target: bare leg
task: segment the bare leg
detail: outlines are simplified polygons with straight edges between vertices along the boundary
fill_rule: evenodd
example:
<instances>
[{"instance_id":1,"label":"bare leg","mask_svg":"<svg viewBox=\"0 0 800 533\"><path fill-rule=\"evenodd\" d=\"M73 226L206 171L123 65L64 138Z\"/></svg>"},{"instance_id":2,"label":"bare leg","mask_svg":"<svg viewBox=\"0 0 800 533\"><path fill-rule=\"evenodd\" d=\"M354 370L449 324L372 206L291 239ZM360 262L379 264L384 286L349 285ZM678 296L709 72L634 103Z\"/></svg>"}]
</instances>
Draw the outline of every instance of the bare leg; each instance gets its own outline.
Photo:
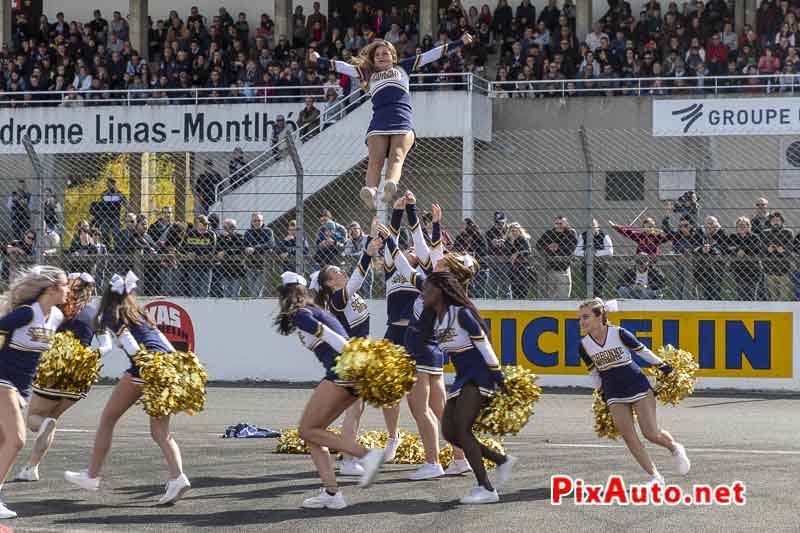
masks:
<instances>
[{"instance_id":1,"label":"bare leg","mask_svg":"<svg viewBox=\"0 0 800 533\"><path fill-rule=\"evenodd\" d=\"M414 132L410 132L403 135L392 135L389 150L388 164L386 175L386 181L398 184L401 178L404 162L407 155L414 143L415 137Z\"/></svg>"},{"instance_id":2,"label":"bare leg","mask_svg":"<svg viewBox=\"0 0 800 533\"><path fill-rule=\"evenodd\" d=\"M382 409L387 431L390 438L397 436L399 432L400 405L399 403L392 407Z\"/></svg>"},{"instance_id":3,"label":"bare leg","mask_svg":"<svg viewBox=\"0 0 800 533\"><path fill-rule=\"evenodd\" d=\"M4 482L25 443L26 429L20 406L20 396L16 389L0 387L0 433L3 439L0 448L0 487Z\"/></svg>"},{"instance_id":4,"label":"bare leg","mask_svg":"<svg viewBox=\"0 0 800 533\"><path fill-rule=\"evenodd\" d=\"M651 476L655 474L657 470L649 455L640 440L636 432L633 417L633 411L631 405L627 404L612 404L609 407L615 426L622 436L629 450L642 468Z\"/></svg>"},{"instance_id":5,"label":"bare leg","mask_svg":"<svg viewBox=\"0 0 800 533\"><path fill-rule=\"evenodd\" d=\"M675 440L667 431L659 428L657 423L656 410L656 401L653 392L649 391L647 396L643 399L635 403L633 407L638 415L638 422L644 436L648 440L671 451L675 451Z\"/></svg>"},{"instance_id":6,"label":"bare leg","mask_svg":"<svg viewBox=\"0 0 800 533\"><path fill-rule=\"evenodd\" d=\"M111 447L114 428L120 417L141 397L141 386L133 382L130 374L125 374L115 388L102 413L96 436L88 474L92 478L99 477L106 457Z\"/></svg>"},{"instance_id":7,"label":"bare leg","mask_svg":"<svg viewBox=\"0 0 800 533\"><path fill-rule=\"evenodd\" d=\"M412 414L416 422L424 448L426 462L433 464L438 463L439 450L438 433L438 421L429 405L430 385L430 381L433 376L421 372L417 372L417 379L407 397L408 404Z\"/></svg>"},{"instance_id":8,"label":"bare leg","mask_svg":"<svg viewBox=\"0 0 800 533\"><path fill-rule=\"evenodd\" d=\"M364 402L360 399L355 402L346 410L342 426L342 438L343 438L352 443L357 443L357 437L360 423L360 419L363 413L364 407ZM350 456L344 455L345 460Z\"/></svg>"},{"instance_id":9,"label":"bare leg","mask_svg":"<svg viewBox=\"0 0 800 533\"><path fill-rule=\"evenodd\" d=\"M368 149L368 162L366 178L366 186L377 188L380 182L381 173L383 169L390 143L390 137L385 135L374 135L369 137L367 141Z\"/></svg>"},{"instance_id":10,"label":"bare leg","mask_svg":"<svg viewBox=\"0 0 800 533\"><path fill-rule=\"evenodd\" d=\"M58 420L62 414L77 402L67 398L62 398L59 400L52 400L33 394L30 401L28 409L28 428L34 432L38 432L44 419L49 417ZM37 439L34 443L28 465L35 466L39 464L53 443L55 435L55 431L49 433L46 439Z\"/></svg>"},{"instance_id":11,"label":"bare leg","mask_svg":"<svg viewBox=\"0 0 800 533\"><path fill-rule=\"evenodd\" d=\"M169 431L170 417L167 416L158 418L150 417L150 426L151 436L161 449L167 464L170 479L174 479L178 477L183 473L182 464L182 459L179 447Z\"/></svg>"},{"instance_id":12,"label":"bare leg","mask_svg":"<svg viewBox=\"0 0 800 533\"><path fill-rule=\"evenodd\" d=\"M430 376L430 401L429 403L431 408L441 423L447 398L443 376L439 375L440 376ZM453 460L465 460L465 456L463 450L456 446L452 445L453 449Z\"/></svg>"}]
</instances>

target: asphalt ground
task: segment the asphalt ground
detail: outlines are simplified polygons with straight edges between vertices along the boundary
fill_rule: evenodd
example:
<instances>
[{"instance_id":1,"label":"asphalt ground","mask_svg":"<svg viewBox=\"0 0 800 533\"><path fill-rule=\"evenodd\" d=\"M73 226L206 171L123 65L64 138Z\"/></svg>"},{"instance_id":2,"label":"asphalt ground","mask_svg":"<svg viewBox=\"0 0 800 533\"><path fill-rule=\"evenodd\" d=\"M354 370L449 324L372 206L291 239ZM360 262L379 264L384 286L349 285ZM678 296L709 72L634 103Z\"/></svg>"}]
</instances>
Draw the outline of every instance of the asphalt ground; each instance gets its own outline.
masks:
<instances>
[{"instance_id":1,"label":"asphalt ground","mask_svg":"<svg viewBox=\"0 0 800 533\"><path fill-rule=\"evenodd\" d=\"M100 492L82 492L63 481L63 470L86 468L98 416L112 388L100 385L62 418L54 446L41 467L40 483L6 483L2 497L20 517L0 523L17 531L87 532L96 531L145 532L170 531L344 531L348 532L449 531L561 531L800 532L800 397L748 396L694 396L676 408L659 408L660 424L685 445L694 465L688 477L678 477L669 452L647 445L667 481L688 489L694 484L746 483L744 506L578 506L568 499L560 506L551 505L550 475L564 474L582 478L588 483L604 483L611 474L622 474L628 484L644 482L645 476L620 442L599 439L593 434L590 394L546 391L533 419L521 434L505 441L508 451L520 458L514 477L498 505L464 507L457 502L475 484L472 476L416 482L405 481L414 465L386 465L371 488L359 489L354 478L343 478L342 486L349 506L341 511L300 509L300 502L321 487L308 456L275 454L276 439L221 439L223 428L241 421L272 428L295 427L310 390L296 387L210 387L206 411L194 417L180 416L172 424L193 489L176 505L164 508L153 506L163 490L166 472L159 450L150 439L147 418L139 407L134 407L119 424ZM384 430L381 412L368 408L362 426L367 429ZM403 429L416 431L406 405L401 420Z\"/></svg>"}]
</instances>

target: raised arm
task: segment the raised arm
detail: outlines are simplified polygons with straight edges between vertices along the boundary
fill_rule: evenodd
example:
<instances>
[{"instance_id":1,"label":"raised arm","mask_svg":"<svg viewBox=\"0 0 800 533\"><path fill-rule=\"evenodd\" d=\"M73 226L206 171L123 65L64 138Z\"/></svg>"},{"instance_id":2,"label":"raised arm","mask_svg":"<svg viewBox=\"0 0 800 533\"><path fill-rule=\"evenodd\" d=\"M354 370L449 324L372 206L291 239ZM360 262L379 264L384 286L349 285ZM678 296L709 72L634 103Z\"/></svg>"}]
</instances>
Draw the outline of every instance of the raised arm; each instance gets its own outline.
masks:
<instances>
[{"instance_id":1,"label":"raised arm","mask_svg":"<svg viewBox=\"0 0 800 533\"><path fill-rule=\"evenodd\" d=\"M346 339L329 328L313 316L312 312L306 309L301 309L296 312L294 316L294 322L297 328L324 341L338 353L341 353L347 343Z\"/></svg>"},{"instance_id":2,"label":"raised arm","mask_svg":"<svg viewBox=\"0 0 800 533\"><path fill-rule=\"evenodd\" d=\"M371 266L372 257L377 253L378 246L381 242L380 239L373 239L369 236L366 246L362 252L358 263L354 269L345 287L333 293L330 300L331 306L338 311L343 311L352 296L358 292L362 286L368 271Z\"/></svg>"},{"instance_id":3,"label":"raised arm","mask_svg":"<svg viewBox=\"0 0 800 533\"><path fill-rule=\"evenodd\" d=\"M425 270L430 269L430 250L426 241L423 230L419 221L416 205L416 200L412 192L406 193L406 203L405 208L408 219L408 223L412 233L415 253L419 259L421 267Z\"/></svg>"},{"instance_id":4,"label":"raised arm","mask_svg":"<svg viewBox=\"0 0 800 533\"><path fill-rule=\"evenodd\" d=\"M397 245L393 237L390 236L386 242L386 246L390 251L395 261L395 266L402 276L407 279L421 292L425 281L412 267L404 255L397 250Z\"/></svg>"},{"instance_id":5,"label":"raised arm","mask_svg":"<svg viewBox=\"0 0 800 533\"><path fill-rule=\"evenodd\" d=\"M349 77L360 79L366 79L362 69L346 62L321 58L317 52L313 51L308 55L311 63L315 64L317 69L327 69L332 72L345 75Z\"/></svg>"},{"instance_id":6,"label":"raised arm","mask_svg":"<svg viewBox=\"0 0 800 533\"><path fill-rule=\"evenodd\" d=\"M628 331L620 327L619 332L620 339L624 345L637 355L647 362L668 374L672 371L672 367L661 359L645 346L632 334Z\"/></svg>"},{"instance_id":7,"label":"raised arm","mask_svg":"<svg viewBox=\"0 0 800 533\"><path fill-rule=\"evenodd\" d=\"M444 257L444 243L442 237L441 224L442 210L439 204L434 203L432 206L432 210L433 222L432 220L430 263L432 269L437 262Z\"/></svg>"},{"instance_id":8,"label":"raised arm","mask_svg":"<svg viewBox=\"0 0 800 533\"><path fill-rule=\"evenodd\" d=\"M464 34L460 39L432 49L419 55L414 56L404 59L399 63L401 67L409 73L411 73L428 64L432 63L441 59L452 53L456 50L472 42L472 37L468 34Z\"/></svg>"}]
</instances>

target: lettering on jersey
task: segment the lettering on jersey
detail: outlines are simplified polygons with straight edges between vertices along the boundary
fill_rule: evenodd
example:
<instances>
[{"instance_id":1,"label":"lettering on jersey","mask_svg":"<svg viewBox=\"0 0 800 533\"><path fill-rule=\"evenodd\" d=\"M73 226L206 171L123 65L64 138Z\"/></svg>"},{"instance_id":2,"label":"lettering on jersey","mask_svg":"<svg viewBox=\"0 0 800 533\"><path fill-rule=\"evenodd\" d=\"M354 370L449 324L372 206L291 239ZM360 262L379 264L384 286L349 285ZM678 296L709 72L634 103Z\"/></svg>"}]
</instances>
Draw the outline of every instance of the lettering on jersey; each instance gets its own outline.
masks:
<instances>
[{"instance_id":1,"label":"lettering on jersey","mask_svg":"<svg viewBox=\"0 0 800 533\"><path fill-rule=\"evenodd\" d=\"M372 74L371 81L374 82L381 81L391 79L401 79L401 76L399 72L396 68L391 68L385 71Z\"/></svg>"},{"instance_id":2,"label":"lettering on jersey","mask_svg":"<svg viewBox=\"0 0 800 533\"><path fill-rule=\"evenodd\" d=\"M354 295L351 299L351 308L354 312L358 313L362 313L368 310L368 306L364 300L358 295Z\"/></svg>"},{"instance_id":3,"label":"lettering on jersey","mask_svg":"<svg viewBox=\"0 0 800 533\"><path fill-rule=\"evenodd\" d=\"M591 356L592 359L596 366L601 368L619 361L623 359L625 355L625 349L622 347L615 347L611 349L599 352Z\"/></svg>"},{"instance_id":4,"label":"lettering on jersey","mask_svg":"<svg viewBox=\"0 0 800 533\"><path fill-rule=\"evenodd\" d=\"M445 344L454 340L456 336L456 332L454 328L444 328L446 329L437 330L436 335L437 343L441 345Z\"/></svg>"},{"instance_id":5,"label":"lettering on jersey","mask_svg":"<svg viewBox=\"0 0 800 533\"><path fill-rule=\"evenodd\" d=\"M55 334L55 330L47 328L34 327L30 327L27 331L28 335L32 341L40 343L51 343L53 338Z\"/></svg>"},{"instance_id":6,"label":"lettering on jersey","mask_svg":"<svg viewBox=\"0 0 800 533\"><path fill-rule=\"evenodd\" d=\"M393 284L397 285L406 284L410 284L410 280L409 280L402 275L402 274L398 272L393 275L390 280Z\"/></svg>"}]
</instances>

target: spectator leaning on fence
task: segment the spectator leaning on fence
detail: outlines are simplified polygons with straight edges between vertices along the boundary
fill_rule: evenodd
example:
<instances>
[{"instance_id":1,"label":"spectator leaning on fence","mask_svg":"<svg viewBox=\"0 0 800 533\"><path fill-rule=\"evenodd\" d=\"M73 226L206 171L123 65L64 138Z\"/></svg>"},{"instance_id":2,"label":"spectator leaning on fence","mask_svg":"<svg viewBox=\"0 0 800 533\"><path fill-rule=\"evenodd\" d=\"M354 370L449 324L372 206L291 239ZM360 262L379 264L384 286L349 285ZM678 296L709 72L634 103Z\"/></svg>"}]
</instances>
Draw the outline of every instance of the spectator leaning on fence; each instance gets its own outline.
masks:
<instances>
[{"instance_id":1,"label":"spectator leaning on fence","mask_svg":"<svg viewBox=\"0 0 800 533\"><path fill-rule=\"evenodd\" d=\"M694 279L699 292L698 297L702 300L721 300L721 285L725 270L722 258L727 247L727 235L721 226L717 218L713 216L706 216L704 220L704 230L698 246L694 251Z\"/></svg>"},{"instance_id":2,"label":"spectator leaning on fence","mask_svg":"<svg viewBox=\"0 0 800 533\"><path fill-rule=\"evenodd\" d=\"M7 207L9 211L14 239L18 239L22 237L25 231L31 228L31 219L30 212L32 199L32 195L27 190L27 184L25 179L19 179L17 182L17 189L10 193L7 202Z\"/></svg>"},{"instance_id":3,"label":"spectator leaning on fence","mask_svg":"<svg viewBox=\"0 0 800 533\"><path fill-rule=\"evenodd\" d=\"M217 241L217 235L210 229L208 217L201 215L196 217L193 228L189 229L183 242L183 280L188 290L188 296L195 297L209 297L211 288L213 266L212 260L216 251Z\"/></svg>"},{"instance_id":4,"label":"spectator leaning on fence","mask_svg":"<svg viewBox=\"0 0 800 533\"><path fill-rule=\"evenodd\" d=\"M266 268L265 261L267 254L275 248L274 232L264 224L264 219L261 213L255 212L251 214L250 227L246 232L244 238L244 251L246 264L245 283L245 292L248 297L261 297L264 288L266 276Z\"/></svg>"},{"instance_id":5,"label":"spectator leaning on fence","mask_svg":"<svg viewBox=\"0 0 800 533\"><path fill-rule=\"evenodd\" d=\"M620 298L639 299L654 299L659 298L666 282L663 272L654 265L657 256L649 256L645 254L640 254L635 257L634 267L629 269L624 272L617 291Z\"/></svg>"},{"instance_id":6,"label":"spectator leaning on fence","mask_svg":"<svg viewBox=\"0 0 800 533\"><path fill-rule=\"evenodd\" d=\"M648 217L643 220L641 229L628 226L619 225L609 220L609 225L619 233L636 243L636 254L644 254L657 256L660 255L660 244L670 241L670 235L657 228L653 218Z\"/></svg>"},{"instance_id":7,"label":"spectator leaning on fence","mask_svg":"<svg viewBox=\"0 0 800 533\"><path fill-rule=\"evenodd\" d=\"M222 231L218 239L216 257L221 261L217 272L221 275L222 296L226 298L239 298L242 282L245 272L245 267L243 263L243 254L245 247L244 239L237 231L236 221L232 219L225 219L222 224Z\"/></svg>"},{"instance_id":8,"label":"spectator leaning on fence","mask_svg":"<svg viewBox=\"0 0 800 533\"><path fill-rule=\"evenodd\" d=\"M756 199L755 206L755 213L751 220L752 230L755 234L760 234L769 228L769 218L770 220L769 204L767 199L763 197Z\"/></svg>"},{"instance_id":9,"label":"spectator leaning on fence","mask_svg":"<svg viewBox=\"0 0 800 533\"><path fill-rule=\"evenodd\" d=\"M791 230L784 227L785 220L781 212L775 211L770 214L768 229L763 232L764 245L766 246L766 255L765 268L769 300L785 301L791 299L792 287L789 278L789 273L791 269L791 255L794 238L794 234Z\"/></svg>"},{"instance_id":10,"label":"spectator leaning on fence","mask_svg":"<svg viewBox=\"0 0 800 533\"><path fill-rule=\"evenodd\" d=\"M765 251L761 237L753 232L751 221L746 217L739 217L736 221L736 232L728 237L727 251L730 256L730 273L734 283L737 300L750 301L756 300L763 274L761 259Z\"/></svg>"},{"instance_id":11,"label":"spectator leaning on fence","mask_svg":"<svg viewBox=\"0 0 800 533\"><path fill-rule=\"evenodd\" d=\"M558 216L554 219L553 228L545 231L536 243L536 248L545 259L543 290L545 298L569 298L571 294L572 282L570 262L578 242L577 232L569 226L568 219L564 216Z\"/></svg>"},{"instance_id":12,"label":"spectator leaning on fence","mask_svg":"<svg viewBox=\"0 0 800 533\"><path fill-rule=\"evenodd\" d=\"M515 222L508 225L508 232L505 239L503 251L507 262L507 278L511 291L511 297L515 299L526 299L532 287L535 283L535 273L530 269L529 258L531 254L530 235L519 223Z\"/></svg>"},{"instance_id":13,"label":"spectator leaning on fence","mask_svg":"<svg viewBox=\"0 0 800 533\"><path fill-rule=\"evenodd\" d=\"M605 259L614 255L613 243L609 235L602 231L597 220L593 218L592 225L592 233L591 237L594 255L593 266L593 296L602 298L604 293L607 277L607 270L608 266ZM586 257L586 243L589 238L587 232L583 232L579 237L575 250L575 256L582 258ZM581 274L582 278L586 279L586 262L582 260L581 269Z\"/></svg>"}]
</instances>

